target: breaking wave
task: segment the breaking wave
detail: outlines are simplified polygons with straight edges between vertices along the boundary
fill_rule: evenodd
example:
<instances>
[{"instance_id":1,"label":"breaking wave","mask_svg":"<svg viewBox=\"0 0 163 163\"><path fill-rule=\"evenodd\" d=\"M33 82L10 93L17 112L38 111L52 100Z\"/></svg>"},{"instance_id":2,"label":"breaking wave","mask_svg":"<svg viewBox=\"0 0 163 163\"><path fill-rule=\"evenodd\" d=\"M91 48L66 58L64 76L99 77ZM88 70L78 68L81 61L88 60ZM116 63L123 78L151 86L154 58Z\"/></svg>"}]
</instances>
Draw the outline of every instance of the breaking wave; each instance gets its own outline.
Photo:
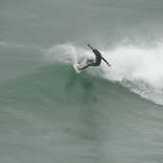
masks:
<instances>
[{"instance_id":1,"label":"breaking wave","mask_svg":"<svg viewBox=\"0 0 163 163\"><path fill-rule=\"evenodd\" d=\"M97 75L113 82L117 82L126 87L131 91L138 94L142 97L152 101L157 104L163 105L163 54L162 56L163 51L162 44L160 43L150 48L148 47L140 47L132 45L120 45L114 48L110 49L100 49L104 57L111 63L112 67L108 68L104 63L98 68L89 68L85 72L91 75ZM81 46L68 43L68 44L57 45L50 48L46 51L45 56L46 60L55 63L68 64L72 64L78 62L80 62L86 58L93 58L94 56L91 51L87 48L82 48Z\"/></svg>"}]
</instances>

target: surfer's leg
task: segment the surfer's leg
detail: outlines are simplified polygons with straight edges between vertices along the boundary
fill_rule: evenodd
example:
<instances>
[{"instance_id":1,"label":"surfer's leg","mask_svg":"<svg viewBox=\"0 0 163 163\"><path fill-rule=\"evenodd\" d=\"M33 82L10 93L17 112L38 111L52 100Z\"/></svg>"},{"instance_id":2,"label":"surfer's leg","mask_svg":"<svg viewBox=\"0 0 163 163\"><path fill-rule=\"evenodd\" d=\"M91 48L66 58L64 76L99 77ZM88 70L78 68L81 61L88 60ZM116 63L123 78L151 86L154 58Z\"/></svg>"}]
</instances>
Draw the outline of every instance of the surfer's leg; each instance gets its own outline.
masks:
<instances>
[{"instance_id":1,"label":"surfer's leg","mask_svg":"<svg viewBox=\"0 0 163 163\"><path fill-rule=\"evenodd\" d=\"M99 64L95 63L90 63L92 64L88 64L82 67L77 67L80 69L78 70L83 70L91 66L99 66Z\"/></svg>"},{"instance_id":2,"label":"surfer's leg","mask_svg":"<svg viewBox=\"0 0 163 163\"><path fill-rule=\"evenodd\" d=\"M92 59L88 59L84 62L86 63L82 66L77 67L80 69L78 70L83 70L89 67L89 66L93 66L94 64L94 60Z\"/></svg>"},{"instance_id":3,"label":"surfer's leg","mask_svg":"<svg viewBox=\"0 0 163 163\"><path fill-rule=\"evenodd\" d=\"M82 67L78 67L79 70L83 70L89 67L91 65L87 64L89 65L86 65Z\"/></svg>"}]
</instances>

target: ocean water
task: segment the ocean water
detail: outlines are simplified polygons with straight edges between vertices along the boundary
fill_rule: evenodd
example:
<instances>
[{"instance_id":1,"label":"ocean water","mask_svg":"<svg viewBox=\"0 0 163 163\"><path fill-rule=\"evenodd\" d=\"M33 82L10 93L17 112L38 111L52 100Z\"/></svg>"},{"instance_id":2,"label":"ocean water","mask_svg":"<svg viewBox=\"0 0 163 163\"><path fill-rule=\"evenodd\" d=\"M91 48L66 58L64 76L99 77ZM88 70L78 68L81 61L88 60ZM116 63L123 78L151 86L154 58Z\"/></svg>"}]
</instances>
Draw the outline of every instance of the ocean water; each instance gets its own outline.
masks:
<instances>
[{"instance_id":1,"label":"ocean water","mask_svg":"<svg viewBox=\"0 0 163 163\"><path fill-rule=\"evenodd\" d=\"M123 163L163 163L163 38L163 1L159 0L85 0L81 1L77 0L1 0L0 3L0 162L5 163L46 163ZM109 69L104 63L99 67L91 67L79 74L76 74L71 65L93 55L85 44L90 43L101 51L105 58L113 65Z\"/></svg>"}]
</instances>

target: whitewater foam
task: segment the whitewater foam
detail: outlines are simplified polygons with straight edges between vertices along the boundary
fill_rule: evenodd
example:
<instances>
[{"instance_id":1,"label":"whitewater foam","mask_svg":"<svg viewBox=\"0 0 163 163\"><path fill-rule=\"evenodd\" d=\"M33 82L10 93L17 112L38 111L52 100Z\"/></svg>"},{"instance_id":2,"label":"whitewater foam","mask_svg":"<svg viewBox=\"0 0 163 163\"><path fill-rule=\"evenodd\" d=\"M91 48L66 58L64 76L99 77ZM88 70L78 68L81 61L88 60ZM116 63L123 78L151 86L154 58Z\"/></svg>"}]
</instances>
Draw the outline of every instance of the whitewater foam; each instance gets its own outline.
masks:
<instances>
[{"instance_id":1,"label":"whitewater foam","mask_svg":"<svg viewBox=\"0 0 163 163\"><path fill-rule=\"evenodd\" d=\"M108 68L103 62L100 68L100 76L113 82L120 82L123 86L128 87L131 91L136 93L143 97L156 103L163 105L163 54L162 56L163 51L162 44L157 44L157 46L150 48L145 48L139 47L132 45L119 46L113 49L105 49L101 50L104 57L111 63L112 67ZM90 58L94 56L89 49L85 48L81 48L80 46L76 46L72 44L65 44L61 45L57 45L49 49L47 53L46 52L46 57L53 62L67 63L70 64L75 63L83 59L88 57ZM94 75L98 75L96 70L95 72L93 68L89 68L87 72Z\"/></svg>"},{"instance_id":2,"label":"whitewater foam","mask_svg":"<svg viewBox=\"0 0 163 163\"><path fill-rule=\"evenodd\" d=\"M89 51L85 49L78 47L80 46L75 46L72 44L63 44L61 45L57 45L48 49L46 54L45 55L47 60L49 61L63 63L68 64L72 64L80 62L86 58L90 58L95 56L91 55Z\"/></svg>"},{"instance_id":3,"label":"whitewater foam","mask_svg":"<svg viewBox=\"0 0 163 163\"><path fill-rule=\"evenodd\" d=\"M109 74L106 73L107 77L112 80L120 81L124 80L133 81L141 81L155 88L163 88L163 64L162 66L163 60L163 56L162 54L163 50L161 47L157 47L154 49L140 49L136 47L132 46L129 46L125 47L119 47L112 51L104 51L103 53L107 58L107 54L109 54L111 59L112 65L112 72L111 70Z\"/></svg>"}]
</instances>

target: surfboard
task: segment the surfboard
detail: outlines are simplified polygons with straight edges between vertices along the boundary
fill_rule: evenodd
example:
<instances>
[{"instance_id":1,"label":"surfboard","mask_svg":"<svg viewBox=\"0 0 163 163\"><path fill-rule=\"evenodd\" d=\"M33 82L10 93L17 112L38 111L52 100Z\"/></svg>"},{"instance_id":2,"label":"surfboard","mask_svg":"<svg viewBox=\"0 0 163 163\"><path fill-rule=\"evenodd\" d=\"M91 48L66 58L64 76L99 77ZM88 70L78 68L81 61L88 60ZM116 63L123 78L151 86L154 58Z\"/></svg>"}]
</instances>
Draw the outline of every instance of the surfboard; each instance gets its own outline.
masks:
<instances>
[{"instance_id":1,"label":"surfboard","mask_svg":"<svg viewBox=\"0 0 163 163\"><path fill-rule=\"evenodd\" d=\"M86 70L87 69L81 69L84 67L88 64L88 59L84 59L83 61L79 63L78 61L78 63L74 63L73 66L74 69L76 73L79 73Z\"/></svg>"},{"instance_id":2,"label":"surfboard","mask_svg":"<svg viewBox=\"0 0 163 163\"><path fill-rule=\"evenodd\" d=\"M81 71L79 68L80 65L76 63L72 65L74 66L73 67L75 71L75 72L79 74Z\"/></svg>"}]
</instances>

